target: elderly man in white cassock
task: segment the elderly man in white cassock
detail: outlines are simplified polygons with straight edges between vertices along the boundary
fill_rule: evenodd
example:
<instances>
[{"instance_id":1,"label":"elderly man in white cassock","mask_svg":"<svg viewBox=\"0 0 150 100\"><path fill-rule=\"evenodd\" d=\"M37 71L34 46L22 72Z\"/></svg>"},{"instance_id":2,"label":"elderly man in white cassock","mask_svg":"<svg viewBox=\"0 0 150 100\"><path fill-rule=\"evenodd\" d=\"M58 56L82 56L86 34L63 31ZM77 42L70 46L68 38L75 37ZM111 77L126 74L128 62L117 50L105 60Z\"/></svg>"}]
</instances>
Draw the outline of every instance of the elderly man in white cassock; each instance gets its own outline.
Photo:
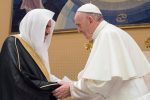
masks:
<instances>
[{"instance_id":1,"label":"elderly man in white cassock","mask_svg":"<svg viewBox=\"0 0 150 100\"><path fill-rule=\"evenodd\" d=\"M104 20L101 11L94 5L90 3L82 6L78 9L75 15L74 20L79 32L82 32L86 38L90 41L93 41L93 46L87 62L84 69L79 73L78 77L78 81L76 81L69 83L60 83L63 85L52 92L56 97L62 99L66 97L71 95L72 100L150 100L150 82L145 83L147 82L143 78L149 74L150 74L150 65L148 61L145 57L140 49L134 40L130 37L128 33Z\"/></svg>"}]
</instances>

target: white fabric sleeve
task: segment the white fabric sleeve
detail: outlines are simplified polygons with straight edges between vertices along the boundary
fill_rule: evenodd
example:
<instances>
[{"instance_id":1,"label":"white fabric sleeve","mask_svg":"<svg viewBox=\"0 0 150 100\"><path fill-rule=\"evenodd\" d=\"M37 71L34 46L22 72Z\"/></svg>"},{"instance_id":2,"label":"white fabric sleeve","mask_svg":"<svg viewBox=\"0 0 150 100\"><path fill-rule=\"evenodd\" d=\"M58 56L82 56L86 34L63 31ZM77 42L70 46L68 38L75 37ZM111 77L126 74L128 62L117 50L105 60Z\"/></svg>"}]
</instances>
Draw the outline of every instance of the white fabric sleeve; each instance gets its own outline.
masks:
<instances>
[{"instance_id":1,"label":"white fabric sleeve","mask_svg":"<svg viewBox=\"0 0 150 100\"><path fill-rule=\"evenodd\" d=\"M70 87L71 96L73 100L92 100L92 97L94 99L93 100L97 100L95 99L94 98L96 98L96 96L99 96L99 98L103 98L101 100L105 99L108 95L110 90L115 82L115 80L106 82L104 81L93 80L87 79L80 79L80 80L73 83Z\"/></svg>"},{"instance_id":2,"label":"white fabric sleeve","mask_svg":"<svg viewBox=\"0 0 150 100\"><path fill-rule=\"evenodd\" d=\"M50 80L53 82L58 82L63 81L55 76L56 75L51 74L50 76Z\"/></svg>"},{"instance_id":3,"label":"white fabric sleeve","mask_svg":"<svg viewBox=\"0 0 150 100\"><path fill-rule=\"evenodd\" d=\"M144 76L144 80L146 84L150 91L150 74Z\"/></svg>"}]
</instances>

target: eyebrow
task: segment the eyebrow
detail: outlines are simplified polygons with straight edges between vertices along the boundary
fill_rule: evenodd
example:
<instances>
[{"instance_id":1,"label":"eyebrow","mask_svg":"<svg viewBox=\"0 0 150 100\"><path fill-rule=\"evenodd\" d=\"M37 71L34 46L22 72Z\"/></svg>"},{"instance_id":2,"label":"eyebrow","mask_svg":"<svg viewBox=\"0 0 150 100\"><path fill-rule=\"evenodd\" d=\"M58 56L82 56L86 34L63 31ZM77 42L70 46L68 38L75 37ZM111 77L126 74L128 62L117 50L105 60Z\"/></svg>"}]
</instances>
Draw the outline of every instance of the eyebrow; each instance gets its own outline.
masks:
<instances>
[{"instance_id":1,"label":"eyebrow","mask_svg":"<svg viewBox=\"0 0 150 100\"><path fill-rule=\"evenodd\" d=\"M51 27L51 25L46 25L46 27Z\"/></svg>"}]
</instances>

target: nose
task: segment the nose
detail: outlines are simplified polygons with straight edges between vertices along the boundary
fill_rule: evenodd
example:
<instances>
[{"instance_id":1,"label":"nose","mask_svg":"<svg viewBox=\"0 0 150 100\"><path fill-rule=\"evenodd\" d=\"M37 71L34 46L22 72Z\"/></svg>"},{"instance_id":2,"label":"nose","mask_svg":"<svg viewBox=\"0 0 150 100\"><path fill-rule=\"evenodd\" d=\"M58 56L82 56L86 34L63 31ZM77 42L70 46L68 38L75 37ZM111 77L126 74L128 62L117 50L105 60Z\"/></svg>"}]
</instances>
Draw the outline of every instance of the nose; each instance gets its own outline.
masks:
<instances>
[{"instance_id":1,"label":"nose","mask_svg":"<svg viewBox=\"0 0 150 100\"><path fill-rule=\"evenodd\" d=\"M46 33L47 36L50 32L51 31L50 28L47 28L46 31L47 35Z\"/></svg>"}]
</instances>

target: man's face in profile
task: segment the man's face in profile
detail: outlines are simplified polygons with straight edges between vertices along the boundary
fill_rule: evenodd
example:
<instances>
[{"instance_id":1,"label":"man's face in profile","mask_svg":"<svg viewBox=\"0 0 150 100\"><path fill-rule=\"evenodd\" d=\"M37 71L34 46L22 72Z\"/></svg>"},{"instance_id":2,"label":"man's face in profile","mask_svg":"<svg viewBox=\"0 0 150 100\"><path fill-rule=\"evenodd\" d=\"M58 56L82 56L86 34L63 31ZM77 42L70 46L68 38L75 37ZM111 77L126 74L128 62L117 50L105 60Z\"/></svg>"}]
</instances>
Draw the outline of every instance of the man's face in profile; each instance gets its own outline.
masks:
<instances>
[{"instance_id":1,"label":"man's face in profile","mask_svg":"<svg viewBox=\"0 0 150 100\"><path fill-rule=\"evenodd\" d=\"M89 25L89 20L86 14L84 13L78 12L75 14L74 21L77 27L78 32L84 33L82 34L84 35L86 39L90 39L91 38L90 29L92 28L89 28L90 24Z\"/></svg>"},{"instance_id":2,"label":"man's face in profile","mask_svg":"<svg viewBox=\"0 0 150 100\"><path fill-rule=\"evenodd\" d=\"M45 36L44 41L50 33L51 31L51 21L49 21L46 27L45 32Z\"/></svg>"}]
</instances>

